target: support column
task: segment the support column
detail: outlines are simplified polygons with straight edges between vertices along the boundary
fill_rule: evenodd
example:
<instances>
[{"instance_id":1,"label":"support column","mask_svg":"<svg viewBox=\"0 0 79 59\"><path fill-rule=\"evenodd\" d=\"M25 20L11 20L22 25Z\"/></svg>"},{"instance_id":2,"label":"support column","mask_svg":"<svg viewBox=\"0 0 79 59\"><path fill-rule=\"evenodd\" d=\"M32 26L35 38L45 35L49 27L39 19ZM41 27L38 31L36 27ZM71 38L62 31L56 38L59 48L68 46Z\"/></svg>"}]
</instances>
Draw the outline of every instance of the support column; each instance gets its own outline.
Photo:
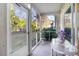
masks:
<instances>
[{"instance_id":1,"label":"support column","mask_svg":"<svg viewBox=\"0 0 79 59\"><path fill-rule=\"evenodd\" d=\"M77 15L76 4L74 4L74 22L75 34L75 46L77 46L77 38L78 40L77 32L78 34L77 27L77 21L78 23L77 19Z\"/></svg>"},{"instance_id":2,"label":"support column","mask_svg":"<svg viewBox=\"0 0 79 59\"><path fill-rule=\"evenodd\" d=\"M40 40L41 42L42 35L41 31L42 31L41 19L41 15L40 17Z\"/></svg>"},{"instance_id":3,"label":"support column","mask_svg":"<svg viewBox=\"0 0 79 59\"><path fill-rule=\"evenodd\" d=\"M31 55L32 49L31 47L32 43L31 32L32 34L31 30L32 32L31 27L31 23L32 17L31 4L28 4L29 9L28 10L28 16L29 14L28 19L28 31L27 29L28 36L28 43L27 41L28 45L28 55Z\"/></svg>"},{"instance_id":4,"label":"support column","mask_svg":"<svg viewBox=\"0 0 79 59\"><path fill-rule=\"evenodd\" d=\"M71 27L72 25L71 30L71 44L73 44L74 46L75 42L75 34L74 29L75 31L74 26L74 8L72 3L71 5Z\"/></svg>"}]
</instances>

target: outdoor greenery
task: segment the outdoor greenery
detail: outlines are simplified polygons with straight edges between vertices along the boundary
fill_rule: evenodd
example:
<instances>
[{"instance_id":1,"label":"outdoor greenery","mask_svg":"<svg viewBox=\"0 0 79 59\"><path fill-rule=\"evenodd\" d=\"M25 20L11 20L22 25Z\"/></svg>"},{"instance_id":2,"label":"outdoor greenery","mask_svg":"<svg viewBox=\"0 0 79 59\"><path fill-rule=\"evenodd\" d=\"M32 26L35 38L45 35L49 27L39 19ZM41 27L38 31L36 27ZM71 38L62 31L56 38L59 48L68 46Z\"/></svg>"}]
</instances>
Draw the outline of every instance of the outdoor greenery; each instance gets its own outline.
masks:
<instances>
[{"instance_id":1,"label":"outdoor greenery","mask_svg":"<svg viewBox=\"0 0 79 59\"><path fill-rule=\"evenodd\" d=\"M26 25L26 21L25 20L27 19L19 18L20 17L16 16L15 11L13 7L14 6L11 6L10 15L11 22L12 32L25 31Z\"/></svg>"},{"instance_id":2,"label":"outdoor greenery","mask_svg":"<svg viewBox=\"0 0 79 59\"><path fill-rule=\"evenodd\" d=\"M36 29L36 22L32 21L32 31L35 31Z\"/></svg>"},{"instance_id":3,"label":"outdoor greenery","mask_svg":"<svg viewBox=\"0 0 79 59\"><path fill-rule=\"evenodd\" d=\"M43 31L42 34L42 35L45 39L47 41L51 41L52 38L57 38L58 34L57 36L56 29L50 28L45 29L45 28L41 31Z\"/></svg>"},{"instance_id":4,"label":"outdoor greenery","mask_svg":"<svg viewBox=\"0 0 79 59\"><path fill-rule=\"evenodd\" d=\"M15 7L12 3L10 6L10 17L11 21L10 19L11 23L12 32L24 31L25 33L26 27L26 22L27 24L26 20L28 19L23 18L19 18L21 17L17 16L15 11L16 11ZM39 28L38 24L36 20L34 20L31 22L32 28L33 33L34 32L39 30Z\"/></svg>"},{"instance_id":5,"label":"outdoor greenery","mask_svg":"<svg viewBox=\"0 0 79 59\"><path fill-rule=\"evenodd\" d=\"M39 27L37 23L35 22L37 21L32 21L32 31L34 32L39 30Z\"/></svg>"}]
</instances>

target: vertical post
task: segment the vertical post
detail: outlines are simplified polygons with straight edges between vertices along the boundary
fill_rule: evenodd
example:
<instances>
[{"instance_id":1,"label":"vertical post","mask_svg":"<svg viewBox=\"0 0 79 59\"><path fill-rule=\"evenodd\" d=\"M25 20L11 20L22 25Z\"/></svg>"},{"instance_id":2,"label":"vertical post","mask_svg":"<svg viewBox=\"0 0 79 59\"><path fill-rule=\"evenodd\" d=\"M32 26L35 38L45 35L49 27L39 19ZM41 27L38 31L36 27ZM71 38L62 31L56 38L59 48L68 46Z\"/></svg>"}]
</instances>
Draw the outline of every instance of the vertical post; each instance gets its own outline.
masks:
<instances>
[{"instance_id":1,"label":"vertical post","mask_svg":"<svg viewBox=\"0 0 79 59\"><path fill-rule=\"evenodd\" d=\"M12 41L10 40L11 38L11 34L10 21L10 4L7 4L7 55L10 55L11 49L12 51L11 45L12 47Z\"/></svg>"},{"instance_id":2,"label":"vertical post","mask_svg":"<svg viewBox=\"0 0 79 59\"><path fill-rule=\"evenodd\" d=\"M42 35L41 31L42 33L41 28L42 30L41 22L42 24L41 19L41 15L40 17L40 41L42 36Z\"/></svg>"},{"instance_id":3,"label":"vertical post","mask_svg":"<svg viewBox=\"0 0 79 59\"><path fill-rule=\"evenodd\" d=\"M41 19L40 16L40 12L39 15L39 19L38 17L39 27L39 33L38 31L39 37L38 36L39 40L38 40L39 42L41 37L40 32L41 34L40 26L40 22L41 24L40 19Z\"/></svg>"},{"instance_id":4,"label":"vertical post","mask_svg":"<svg viewBox=\"0 0 79 59\"><path fill-rule=\"evenodd\" d=\"M36 45L38 42L38 31L36 31ZM37 26L38 18L37 20L36 18L36 28Z\"/></svg>"},{"instance_id":5,"label":"vertical post","mask_svg":"<svg viewBox=\"0 0 79 59\"><path fill-rule=\"evenodd\" d=\"M28 46L28 55L31 55L31 46L32 42L31 37L31 25L32 15L31 8L31 4L28 4L29 9L28 10L28 16L29 14L28 19L28 23L27 21L28 25L28 31L27 29L28 37L28 42L27 40Z\"/></svg>"},{"instance_id":6,"label":"vertical post","mask_svg":"<svg viewBox=\"0 0 79 59\"><path fill-rule=\"evenodd\" d=\"M56 23L57 19L56 21L56 15L55 17L55 28L57 31L57 21Z\"/></svg>"},{"instance_id":7,"label":"vertical post","mask_svg":"<svg viewBox=\"0 0 79 59\"><path fill-rule=\"evenodd\" d=\"M38 42L38 32L36 32L36 45Z\"/></svg>"},{"instance_id":8,"label":"vertical post","mask_svg":"<svg viewBox=\"0 0 79 59\"><path fill-rule=\"evenodd\" d=\"M57 23L58 19L58 15L55 15L55 28L57 33L58 31L58 21Z\"/></svg>"},{"instance_id":9,"label":"vertical post","mask_svg":"<svg viewBox=\"0 0 79 59\"><path fill-rule=\"evenodd\" d=\"M75 36L73 35L75 34L74 31L74 21L73 23L74 18L73 7L73 2L71 5L71 44L75 45L74 44L75 39L74 41L75 37L74 39Z\"/></svg>"},{"instance_id":10,"label":"vertical post","mask_svg":"<svg viewBox=\"0 0 79 59\"><path fill-rule=\"evenodd\" d=\"M76 5L75 3L74 10L75 8L74 15L74 21L75 33L75 46L77 46L77 37L78 39L77 32L78 34L77 29L77 14Z\"/></svg>"},{"instance_id":11,"label":"vertical post","mask_svg":"<svg viewBox=\"0 0 79 59\"><path fill-rule=\"evenodd\" d=\"M49 33L49 42L50 40L50 31L48 31Z\"/></svg>"}]
</instances>

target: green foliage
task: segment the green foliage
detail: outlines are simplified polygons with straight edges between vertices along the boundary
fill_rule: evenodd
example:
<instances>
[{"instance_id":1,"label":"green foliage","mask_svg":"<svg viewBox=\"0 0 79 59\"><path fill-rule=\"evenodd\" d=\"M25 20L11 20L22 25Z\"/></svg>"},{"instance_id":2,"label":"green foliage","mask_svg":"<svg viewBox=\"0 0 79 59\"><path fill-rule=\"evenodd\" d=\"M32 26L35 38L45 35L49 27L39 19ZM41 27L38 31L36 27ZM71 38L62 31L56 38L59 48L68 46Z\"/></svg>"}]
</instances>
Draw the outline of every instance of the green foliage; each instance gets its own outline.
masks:
<instances>
[{"instance_id":1,"label":"green foliage","mask_svg":"<svg viewBox=\"0 0 79 59\"><path fill-rule=\"evenodd\" d=\"M11 8L10 12L10 16L12 29L12 32L17 32L21 30L22 31L24 31L26 27L26 23L25 19L22 19L17 16L16 17L15 10L12 10Z\"/></svg>"},{"instance_id":2,"label":"green foliage","mask_svg":"<svg viewBox=\"0 0 79 59\"><path fill-rule=\"evenodd\" d=\"M25 19L21 19L19 23L19 26L20 30L25 32L26 30L26 23Z\"/></svg>"},{"instance_id":3,"label":"green foliage","mask_svg":"<svg viewBox=\"0 0 79 59\"><path fill-rule=\"evenodd\" d=\"M36 29L36 24L33 20L32 22L32 31L35 31Z\"/></svg>"},{"instance_id":4,"label":"green foliage","mask_svg":"<svg viewBox=\"0 0 79 59\"><path fill-rule=\"evenodd\" d=\"M19 24L20 20L19 22L19 17L16 16L14 10L10 10L10 17L11 21L12 31L18 31Z\"/></svg>"},{"instance_id":5,"label":"green foliage","mask_svg":"<svg viewBox=\"0 0 79 59\"><path fill-rule=\"evenodd\" d=\"M37 25L39 24L36 24L36 21L32 21L32 31L35 32L33 31L38 31L39 29Z\"/></svg>"},{"instance_id":6,"label":"green foliage","mask_svg":"<svg viewBox=\"0 0 79 59\"><path fill-rule=\"evenodd\" d=\"M57 36L56 30L52 28L49 28L45 29L45 27L42 31L44 32L42 32L43 38L44 36L47 41L50 40L50 42L52 38L57 38L58 34Z\"/></svg>"}]
</instances>

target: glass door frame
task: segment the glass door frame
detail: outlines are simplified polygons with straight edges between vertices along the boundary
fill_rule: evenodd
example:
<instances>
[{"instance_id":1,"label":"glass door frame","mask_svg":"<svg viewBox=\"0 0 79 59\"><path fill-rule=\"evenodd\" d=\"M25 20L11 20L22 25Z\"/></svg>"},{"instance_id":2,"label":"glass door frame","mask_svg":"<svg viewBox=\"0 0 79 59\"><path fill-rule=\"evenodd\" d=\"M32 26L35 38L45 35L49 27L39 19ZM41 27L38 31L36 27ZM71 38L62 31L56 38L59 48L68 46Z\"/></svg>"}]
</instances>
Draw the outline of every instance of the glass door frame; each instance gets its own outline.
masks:
<instances>
[{"instance_id":1,"label":"glass door frame","mask_svg":"<svg viewBox=\"0 0 79 59\"><path fill-rule=\"evenodd\" d=\"M74 45L75 43L74 44L75 37L74 39L75 35L74 37L73 32L75 34L74 30L75 32L74 27L74 10L73 12L74 8L73 3L70 3L70 4L67 9L71 6L71 44ZM64 21L63 19L63 28L64 26ZM65 14L67 10L64 12L64 14L65 16ZM64 19L65 19L65 17L64 15L63 18Z\"/></svg>"},{"instance_id":2,"label":"glass door frame","mask_svg":"<svg viewBox=\"0 0 79 59\"><path fill-rule=\"evenodd\" d=\"M31 23L33 21L33 16L36 17L36 22L38 22L39 21L40 24L40 19L41 19L40 14L38 10L34 5L32 5L32 3L30 5L31 5L31 10L30 11L31 11L31 15L30 15L31 17L30 17L30 33L33 34L33 31L32 31L32 26L31 26L32 24ZM35 36L34 38L35 38L35 45L34 46L32 46L32 40L33 40L32 35L30 36L31 37L30 44L31 44L31 51L33 51L37 47L41 40L40 37L41 37L41 34L40 34L41 32L39 28L39 31L36 31ZM38 42L38 34L39 34L39 42ZM35 12L35 14L33 14L33 10ZM37 15L38 15L38 18L37 18ZM36 25L37 26L38 23ZM38 32L40 32L38 33ZM36 14L36 15L35 15ZM40 25L39 26L40 26Z\"/></svg>"},{"instance_id":3,"label":"glass door frame","mask_svg":"<svg viewBox=\"0 0 79 59\"><path fill-rule=\"evenodd\" d=\"M7 55L11 55L10 54L12 48L11 47L12 44L11 39L11 30L10 17L10 4L6 4L7 6ZM29 50L29 45L30 47L29 43L30 45L29 36L29 32L28 34L29 30L29 28L28 30L29 26L28 22L30 21L29 18L29 8L27 8L24 7L20 4L22 7L23 8L26 10L27 9L28 11L28 19L26 24L27 24L26 28L27 26L26 32L26 36L28 37L26 37L28 41L27 42L28 50ZM28 51L27 56L28 54L29 56L30 51ZM14 2L13 4L15 4Z\"/></svg>"}]
</instances>

